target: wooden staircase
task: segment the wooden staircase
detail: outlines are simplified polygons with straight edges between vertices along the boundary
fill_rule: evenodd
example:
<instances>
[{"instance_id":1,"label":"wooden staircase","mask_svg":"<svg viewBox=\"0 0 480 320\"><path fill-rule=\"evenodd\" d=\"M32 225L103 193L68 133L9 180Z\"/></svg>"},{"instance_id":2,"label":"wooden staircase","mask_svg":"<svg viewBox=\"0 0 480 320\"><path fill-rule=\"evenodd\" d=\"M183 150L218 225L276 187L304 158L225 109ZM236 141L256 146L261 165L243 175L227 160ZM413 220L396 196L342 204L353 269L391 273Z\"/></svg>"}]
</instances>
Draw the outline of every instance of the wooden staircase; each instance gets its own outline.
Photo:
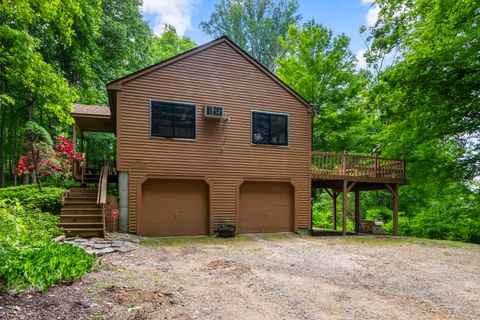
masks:
<instances>
[{"instance_id":1,"label":"wooden staircase","mask_svg":"<svg viewBox=\"0 0 480 320\"><path fill-rule=\"evenodd\" d=\"M102 208L97 202L98 189L86 188L73 188L66 196L63 208L61 209L59 226L64 230L66 236L97 237L104 237L103 231L104 229L103 222L103 215Z\"/></svg>"}]
</instances>

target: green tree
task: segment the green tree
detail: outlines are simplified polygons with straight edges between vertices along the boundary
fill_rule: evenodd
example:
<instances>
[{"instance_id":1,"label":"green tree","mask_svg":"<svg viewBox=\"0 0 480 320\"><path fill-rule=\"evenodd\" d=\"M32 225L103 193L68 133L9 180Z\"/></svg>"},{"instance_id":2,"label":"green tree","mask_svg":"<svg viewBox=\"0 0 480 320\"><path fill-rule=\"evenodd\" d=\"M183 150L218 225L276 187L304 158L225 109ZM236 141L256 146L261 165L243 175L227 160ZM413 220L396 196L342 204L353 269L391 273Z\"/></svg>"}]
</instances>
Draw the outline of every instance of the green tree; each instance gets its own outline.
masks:
<instances>
[{"instance_id":1,"label":"green tree","mask_svg":"<svg viewBox=\"0 0 480 320\"><path fill-rule=\"evenodd\" d=\"M159 36L153 37L150 49L150 55L151 63L156 63L171 57L182 53L197 46L190 38L186 37L182 37L177 34L175 28L171 26L166 26L164 32Z\"/></svg>"},{"instance_id":2,"label":"green tree","mask_svg":"<svg viewBox=\"0 0 480 320\"><path fill-rule=\"evenodd\" d=\"M278 36L286 36L289 26L298 22L301 17L297 13L298 5L296 0L244 0L240 1L222 0L220 3L215 5L215 10L212 14L209 20L201 23L201 28L208 34L214 37L218 37L226 35L260 62L267 68L273 72L276 68L275 59L283 56L283 52Z\"/></svg>"},{"instance_id":3,"label":"green tree","mask_svg":"<svg viewBox=\"0 0 480 320\"><path fill-rule=\"evenodd\" d=\"M143 19L139 10L141 0L69 0L61 1L31 0L5 0L0 5L0 187L5 185L5 175L12 176L21 149L22 133L27 121L33 120L47 129L50 134L56 136L67 133L72 120L69 115L71 105L75 102L90 104L107 104L105 86L107 82L144 67L151 63L150 48L152 41L152 34L147 24Z\"/></svg>"},{"instance_id":4,"label":"green tree","mask_svg":"<svg viewBox=\"0 0 480 320\"><path fill-rule=\"evenodd\" d=\"M303 24L301 28L292 25L280 43L284 56L277 60L278 66L277 75L316 107L318 112L314 122L314 148L331 151L356 150L360 148L360 143L355 139L362 138L366 133L358 131L369 129L367 116L369 111L361 106L361 94L368 82L369 78L367 71L357 71L355 56L349 49L350 39L344 35L333 36L330 30L312 20ZM365 122L365 126L360 126L361 122ZM362 141L364 146L366 141Z\"/></svg>"},{"instance_id":5,"label":"green tree","mask_svg":"<svg viewBox=\"0 0 480 320\"><path fill-rule=\"evenodd\" d=\"M385 147L391 154L408 152L420 144L435 142L442 145L455 144L465 147L472 146L478 143L480 120L480 96L478 92L478 84L480 80L480 22L477 1L432 0L402 1L381 1L376 2L381 8L378 22L371 31L372 47L368 55L369 61L373 63L379 58L394 51L400 52L401 58L392 67L388 68L380 75L378 84L372 89L371 102L380 108L384 122L390 124L383 137ZM478 154L471 153L465 156L473 162L471 168L480 166ZM397 135L401 136L401 143L388 143L399 140Z\"/></svg>"},{"instance_id":6,"label":"green tree","mask_svg":"<svg viewBox=\"0 0 480 320\"><path fill-rule=\"evenodd\" d=\"M24 162L28 164L27 171L33 170L34 179L38 185L39 191L42 191L42 187L40 177L40 165L45 162L53 158L54 151L53 150L53 143L49 133L45 129L34 122L30 121L26 124L24 133L25 137L25 148L27 152Z\"/></svg>"},{"instance_id":7,"label":"green tree","mask_svg":"<svg viewBox=\"0 0 480 320\"><path fill-rule=\"evenodd\" d=\"M396 1L377 0L380 11L378 22L370 30L370 35L367 39L372 45L367 55L368 63L378 66L384 57L394 54L398 57L393 64L378 74L377 80L365 95L367 104L374 109L377 116L376 124L380 133L372 138L377 141L382 154L395 157L406 156L408 165L407 170L411 185L401 190L400 205L405 212L410 225L407 234L427 237L478 242L478 206L480 195L473 179L480 174L480 156L478 152L480 132L480 96L477 91L480 78L480 28L477 1L432 0Z\"/></svg>"},{"instance_id":8,"label":"green tree","mask_svg":"<svg viewBox=\"0 0 480 320\"><path fill-rule=\"evenodd\" d=\"M59 121L68 123L70 120L68 115L69 107L75 99L75 94L63 77L57 73L53 66L45 62L41 52L41 42L30 34L27 28L16 28L33 20L32 16L39 15L42 10L41 5L37 12L26 10L19 1L17 10L5 4L2 9L0 32L0 156L0 187L4 186L7 158L10 160L10 173L13 169L12 163L17 160L18 141L21 137L20 132L26 121L34 118L36 106L40 106L42 113L49 114ZM22 18L20 14L26 15ZM20 16L18 20L14 18Z\"/></svg>"}]
</instances>

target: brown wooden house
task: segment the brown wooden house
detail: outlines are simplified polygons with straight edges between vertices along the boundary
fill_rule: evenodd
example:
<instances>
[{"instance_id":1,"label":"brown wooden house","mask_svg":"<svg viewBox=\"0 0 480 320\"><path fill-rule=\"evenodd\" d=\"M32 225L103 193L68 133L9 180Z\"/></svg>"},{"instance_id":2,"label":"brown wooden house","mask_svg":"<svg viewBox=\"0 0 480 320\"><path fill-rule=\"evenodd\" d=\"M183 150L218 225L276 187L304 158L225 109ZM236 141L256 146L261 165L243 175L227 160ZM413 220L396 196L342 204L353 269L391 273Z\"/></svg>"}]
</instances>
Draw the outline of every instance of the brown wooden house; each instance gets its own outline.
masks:
<instances>
[{"instance_id":1,"label":"brown wooden house","mask_svg":"<svg viewBox=\"0 0 480 320\"><path fill-rule=\"evenodd\" d=\"M318 167L312 163L311 140L311 126L314 113L310 104L225 36L177 56L119 79L107 85L110 106L92 114L82 106L77 106L72 114L82 131L82 120L94 131L96 121L99 128L105 128L105 114L109 113L112 128L117 137L117 165L120 199L120 229L141 235L154 236L197 235L213 234L218 226L225 223L237 225L237 233L296 231L311 228L311 191L319 175L326 167ZM340 177L335 176L334 184L320 184L321 188L335 188ZM347 184L348 192L354 190L352 184ZM394 183L402 183L396 176ZM388 182L381 179L375 182Z\"/></svg>"},{"instance_id":2,"label":"brown wooden house","mask_svg":"<svg viewBox=\"0 0 480 320\"><path fill-rule=\"evenodd\" d=\"M223 37L207 44L110 83L107 87L117 140L117 168L120 184L121 222L128 217L128 231L142 235L160 236L212 234L223 223L235 224L239 233L290 231L310 228L310 164L312 108L307 102L227 38ZM121 196L129 200L126 205Z\"/></svg>"}]
</instances>

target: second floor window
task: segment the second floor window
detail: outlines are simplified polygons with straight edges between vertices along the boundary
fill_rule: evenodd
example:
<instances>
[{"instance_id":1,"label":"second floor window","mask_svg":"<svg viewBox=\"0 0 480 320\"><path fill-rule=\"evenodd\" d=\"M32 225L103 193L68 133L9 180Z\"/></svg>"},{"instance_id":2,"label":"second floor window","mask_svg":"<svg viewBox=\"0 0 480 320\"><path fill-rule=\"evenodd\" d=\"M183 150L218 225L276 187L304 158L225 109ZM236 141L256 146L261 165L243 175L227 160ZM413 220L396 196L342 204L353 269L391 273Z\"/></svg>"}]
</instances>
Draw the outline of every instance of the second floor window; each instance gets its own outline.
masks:
<instances>
[{"instance_id":1,"label":"second floor window","mask_svg":"<svg viewBox=\"0 0 480 320\"><path fill-rule=\"evenodd\" d=\"M288 116L284 114L280 114L252 111L252 144L266 144L288 146Z\"/></svg>"},{"instance_id":2,"label":"second floor window","mask_svg":"<svg viewBox=\"0 0 480 320\"><path fill-rule=\"evenodd\" d=\"M156 137L181 138L190 139L196 139L196 109L195 105L175 103L170 102L152 101L151 104L151 136Z\"/></svg>"}]
</instances>

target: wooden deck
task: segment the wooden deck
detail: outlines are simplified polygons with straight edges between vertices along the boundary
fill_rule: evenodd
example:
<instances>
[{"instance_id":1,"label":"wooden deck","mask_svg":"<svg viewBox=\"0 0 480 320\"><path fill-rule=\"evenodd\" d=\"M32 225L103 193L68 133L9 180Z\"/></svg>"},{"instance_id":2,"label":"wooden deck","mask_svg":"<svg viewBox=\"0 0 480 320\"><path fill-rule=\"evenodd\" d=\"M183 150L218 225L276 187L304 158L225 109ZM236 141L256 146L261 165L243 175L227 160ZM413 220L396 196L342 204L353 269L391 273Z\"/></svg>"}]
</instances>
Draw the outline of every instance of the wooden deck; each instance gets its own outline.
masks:
<instances>
[{"instance_id":1,"label":"wooden deck","mask_svg":"<svg viewBox=\"0 0 480 320\"><path fill-rule=\"evenodd\" d=\"M357 155L345 153L321 152L312 152L312 180L315 181L335 180L340 181L346 180L351 181L371 183L390 183L407 184L405 165L405 160L384 158L376 156L371 156Z\"/></svg>"},{"instance_id":2,"label":"wooden deck","mask_svg":"<svg viewBox=\"0 0 480 320\"><path fill-rule=\"evenodd\" d=\"M349 192L355 192L355 232L359 233L361 224L360 205L360 192L362 191L386 189L392 194L393 218L393 235L398 236L398 187L409 183L406 177L406 165L405 160L397 159L392 159L375 156L356 155L345 153L321 152L316 151L312 153L312 164L311 168L312 182L312 198L315 189L323 189L331 196L333 203L333 210L332 214L334 230L336 230L337 222L337 199L340 193L343 193L342 210L342 234L346 235L347 204Z\"/></svg>"}]
</instances>

